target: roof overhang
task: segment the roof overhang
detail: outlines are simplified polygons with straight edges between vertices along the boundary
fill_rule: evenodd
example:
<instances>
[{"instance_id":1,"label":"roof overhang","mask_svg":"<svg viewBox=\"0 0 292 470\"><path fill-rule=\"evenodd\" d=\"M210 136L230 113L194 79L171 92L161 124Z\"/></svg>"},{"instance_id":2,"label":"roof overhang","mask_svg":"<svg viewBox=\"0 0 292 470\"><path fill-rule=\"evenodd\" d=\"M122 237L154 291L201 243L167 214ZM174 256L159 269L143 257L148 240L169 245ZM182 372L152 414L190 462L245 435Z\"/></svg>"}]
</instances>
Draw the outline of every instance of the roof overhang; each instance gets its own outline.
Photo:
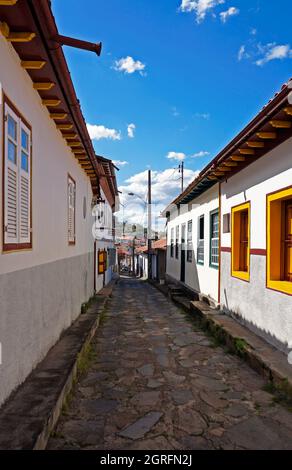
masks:
<instances>
[{"instance_id":1,"label":"roof overhang","mask_svg":"<svg viewBox=\"0 0 292 470\"><path fill-rule=\"evenodd\" d=\"M292 137L292 104L292 100L288 98L292 95L292 80L290 80L259 113L221 152L205 167L194 181L162 212L165 217L175 205L186 204L216 184L225 181L248 166L255 161L262 157L288 139Z\"/></svg>"},{"instance_id":2,"label":"roof overhang","mask_svg":"<svg viewBox=\"0 0 292 470\"><path fill-rule=\"evenodd\" d=\"M61 133L72 153L91 180L92 189L94 194L99 194L99 168L95 158L95 153L72 81L66 60L61 46L58 40L59 34L51 8L50 0L17 0L9 5L0 5L0 20L5 37L13 46L20 58L22 67L26 70L32 81L32 85L38 92L44 106L48 109L49 117L55 121L57 128Z\"/></svg>"}]
</instances>

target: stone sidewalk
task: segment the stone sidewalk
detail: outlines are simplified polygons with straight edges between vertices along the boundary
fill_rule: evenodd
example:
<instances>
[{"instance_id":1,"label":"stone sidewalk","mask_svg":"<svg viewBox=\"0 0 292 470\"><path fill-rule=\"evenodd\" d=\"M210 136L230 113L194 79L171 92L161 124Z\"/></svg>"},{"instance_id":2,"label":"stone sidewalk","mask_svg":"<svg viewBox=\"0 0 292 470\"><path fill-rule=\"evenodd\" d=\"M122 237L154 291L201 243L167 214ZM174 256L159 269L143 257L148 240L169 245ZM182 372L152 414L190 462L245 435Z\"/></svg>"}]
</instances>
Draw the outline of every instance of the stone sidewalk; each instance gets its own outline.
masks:
<instances>
[{"instance_id":1,"label":"stone sidewalk","mask_svg":"<svg viewBox=\"0 0 292 470\"><path fill-rule=\"evenodd\" d=\"M138 280L122 279L114 291L113 298L109 301L104 321L93 341L93 358L87 374L82 377L49 442L48 449L78 449L127 450L142 449L146 450L197 449L292 449L292 414L285 408L276 403L273 395L264 391L266 384L264 380L238 357L226 353L222 347L218 346L200 330L190 316L182 312L152 286Z\"/></svg>"}]
</instances>

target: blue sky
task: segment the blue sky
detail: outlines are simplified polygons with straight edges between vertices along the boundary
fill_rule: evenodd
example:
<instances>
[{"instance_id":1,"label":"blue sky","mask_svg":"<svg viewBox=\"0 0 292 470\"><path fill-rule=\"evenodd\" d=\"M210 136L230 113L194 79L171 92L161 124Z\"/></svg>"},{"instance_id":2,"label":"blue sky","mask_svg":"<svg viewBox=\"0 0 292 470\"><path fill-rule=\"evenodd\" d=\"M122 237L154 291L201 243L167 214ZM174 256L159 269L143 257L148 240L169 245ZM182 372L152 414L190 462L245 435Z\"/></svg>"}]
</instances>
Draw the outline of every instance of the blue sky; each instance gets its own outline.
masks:
<instances>
[{"instance_id":1,"label":"blue sky","mask_svg":"<svg viewBox=\"0 0 292 470\"><path fill-rule=\"evenodd\" d=\"M180 162L166 157L185 158L187 184L196 174L249 121L292 74L292 42L290 32L292 5L290 0L193 0L88 0L83 3L78 0L53 0L53 9L60 33L96 42L103 41L103 52L99 59L92 53L65 48L65 52L85 118L90 127L97 153L117 161L128 162L120 166L119 183L123 191L133 190L144 197L146 178L145 170L149 167L154 171L154 195L161 207L179 192L179 174L172 171ZM134 124L133 137L128 137L128 124Z\"/></svg>"}]
</instances>

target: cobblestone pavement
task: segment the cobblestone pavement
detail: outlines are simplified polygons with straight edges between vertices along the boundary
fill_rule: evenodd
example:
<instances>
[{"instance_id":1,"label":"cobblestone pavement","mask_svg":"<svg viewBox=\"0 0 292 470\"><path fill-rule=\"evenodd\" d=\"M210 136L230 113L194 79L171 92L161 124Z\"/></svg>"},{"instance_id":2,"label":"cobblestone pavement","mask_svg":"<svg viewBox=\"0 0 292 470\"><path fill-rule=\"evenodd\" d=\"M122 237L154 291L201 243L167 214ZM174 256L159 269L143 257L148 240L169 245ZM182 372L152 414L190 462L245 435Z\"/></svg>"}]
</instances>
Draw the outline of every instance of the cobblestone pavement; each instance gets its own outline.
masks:
<instances>
[{"instance_id":1,"label":"cobblestone pavement","mask_svg":"<svg viewBox=\"0 0 292 470\"><path fill-rule=\"evenodd\" d=\"M195 324L191 317L183 313L152 286L137 280L121 279L107 308L105 319L93 342L94 357L87 373L80 379L66 412L61 416L58 426L48 445L48 449L121 449L167 450L176 449L292 449L292 413L275 402L272 395L262 390L266 382L238 357L226 353L222 347L217 347Z\"/></svg>"}]
</instances>

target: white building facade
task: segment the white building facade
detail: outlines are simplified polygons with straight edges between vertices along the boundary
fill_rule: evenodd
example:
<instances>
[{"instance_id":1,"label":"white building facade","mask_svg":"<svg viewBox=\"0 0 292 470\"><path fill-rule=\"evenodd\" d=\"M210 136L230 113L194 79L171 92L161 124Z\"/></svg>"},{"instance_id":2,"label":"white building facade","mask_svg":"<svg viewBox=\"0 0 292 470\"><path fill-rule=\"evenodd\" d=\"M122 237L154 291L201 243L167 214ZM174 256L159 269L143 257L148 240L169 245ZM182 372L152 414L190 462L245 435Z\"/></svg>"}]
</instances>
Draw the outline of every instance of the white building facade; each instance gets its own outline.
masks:
<instances>
[{"instance_id":1,"label":"white building facade","mask_svg":"<svg viewBox=\"0 0 292 470\"><path fill-rule=\"evenodd\" d=\"M221 183L221 225L222 229L221 240L221 305L224 310L230 312L272 343L283 349L292 349L292 238L292 139L289 139L226 181ZM224 219L229 218L230 223L224 223Z\"/></svg>"},{"instance_id":2,"label":"white building facade","mask_svg":"<svg viewBox=\"0 0 292 470\"><path fill-rule=\"evenodd\" d=\"M169 214L167 229L167 257L166 270L167 280L170 282L180 283L195 292L201 294L210 299L210 301L217 303L219 299L218 286L219 258L219 186L216 184L210 188L203 191L197 197L193 198L190 191L186 190L184 194L186 199L186 203L178 201L168 208Z\"/></svg>"},{"instance_id":3,"label":"white building facade","mask_svg":"<svg viewBox=\"0 0 292 470\"><path fill-rule=\"evenodd\" d=\"M67 104L74 99L73 87L63 54L60 49L58 66L62 69L62 86L53 72L53 57L45 54L44 40L40 37L30 8L36 8L43 22L53 19L49 3L30 5L24 1L11 6L0 7L0 20L4 9L8 24L1 25L0 42L0 162L1 173L0 184L1 223L0 240L0 334L1 352L0 375L0 406L17 386L21 384L59 338L62 332L79 316L81 305L95 293L95 242L92 230L94 219L92 215L93 202L100 199L99 175L102 171L94 153L79 106L74 105L74 110ZM18 38L25 37L23 44L20 39L14 44L9 32L13 30L13 19L21 16L30 30ZM24 60L31 52L32 47L43 59L38 61ZM73 94L67 97L66 86ZM102 287L102 282L97 282L96 289ZM47 31L45 23L42 28Z\"/></svg>"}]
</instances>

